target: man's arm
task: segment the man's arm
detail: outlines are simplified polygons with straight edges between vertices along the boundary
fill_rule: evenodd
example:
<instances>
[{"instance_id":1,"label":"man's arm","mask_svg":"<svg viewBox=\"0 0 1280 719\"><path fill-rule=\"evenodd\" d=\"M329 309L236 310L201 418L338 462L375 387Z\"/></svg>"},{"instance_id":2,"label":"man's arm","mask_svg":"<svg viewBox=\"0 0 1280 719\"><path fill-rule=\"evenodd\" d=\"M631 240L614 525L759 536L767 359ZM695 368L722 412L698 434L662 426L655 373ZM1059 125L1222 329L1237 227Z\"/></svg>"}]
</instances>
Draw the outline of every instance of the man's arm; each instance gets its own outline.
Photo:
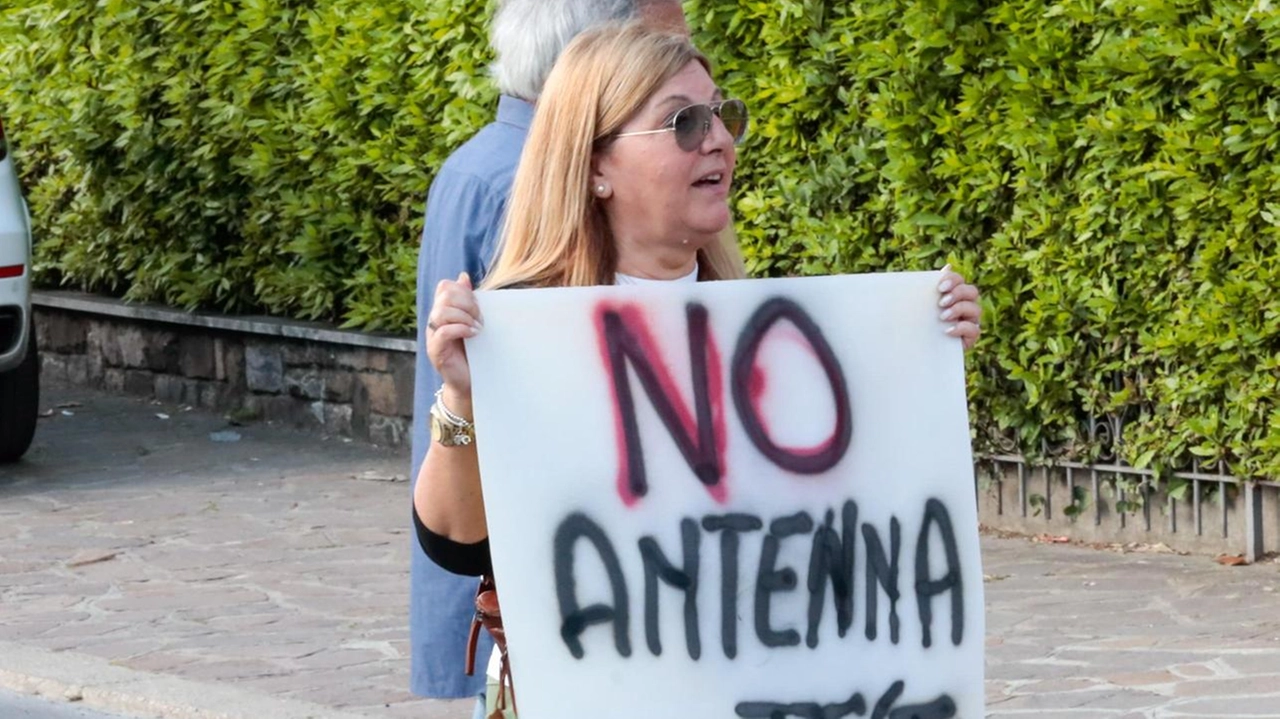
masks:
<instances>
[{"instance_id":1,"label":"man's arm","mask_svg":"<svg viewBox=\"0 0 1280 719\"><path fill-rule=\"evenodd\" d=\"M436 284L444 277L456 278L461 271L480 273L491 257L506 196L495 198L490 186L477 178L445 169L436 177L429 194L417 272L417 338L419 349L415 367L411 484L415 480L431 443L428 426L429 409L440 381L424 350L425 326ZM484 688L484 675L467 677L463 670L470 621L473 614L477 579L449 574L425 555L416 539L411 540L412 564L410 595L411 689L417 695L444 698L473 696ZM490 645L488 636L482 636L479 656L486 656Z\"/></svg>"}]
</instances>

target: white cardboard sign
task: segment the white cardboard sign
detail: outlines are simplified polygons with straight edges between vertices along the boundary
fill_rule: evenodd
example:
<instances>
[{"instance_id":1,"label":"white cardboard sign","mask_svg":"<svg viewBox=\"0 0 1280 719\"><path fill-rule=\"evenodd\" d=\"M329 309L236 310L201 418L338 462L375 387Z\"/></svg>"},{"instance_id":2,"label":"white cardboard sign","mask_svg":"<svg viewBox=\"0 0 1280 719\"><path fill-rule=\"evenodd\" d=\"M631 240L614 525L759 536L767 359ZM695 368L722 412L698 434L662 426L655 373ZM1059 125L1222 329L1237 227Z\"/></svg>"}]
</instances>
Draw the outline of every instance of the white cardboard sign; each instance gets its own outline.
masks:
<instances>
[{"instance_id":1,"label":"white cardboard sign","mask_svg":"<svg viewBox=\"0 0 1280 719\"><path fill-rule=\"evenodd\" d=\"M486 329L468 343L481 470L492 549L521 719L698 717L934 719L983 717L983 592L961 346L938 321L937 272L669 285L485 292L479 297Z\"/></svg>"}]
</instances>

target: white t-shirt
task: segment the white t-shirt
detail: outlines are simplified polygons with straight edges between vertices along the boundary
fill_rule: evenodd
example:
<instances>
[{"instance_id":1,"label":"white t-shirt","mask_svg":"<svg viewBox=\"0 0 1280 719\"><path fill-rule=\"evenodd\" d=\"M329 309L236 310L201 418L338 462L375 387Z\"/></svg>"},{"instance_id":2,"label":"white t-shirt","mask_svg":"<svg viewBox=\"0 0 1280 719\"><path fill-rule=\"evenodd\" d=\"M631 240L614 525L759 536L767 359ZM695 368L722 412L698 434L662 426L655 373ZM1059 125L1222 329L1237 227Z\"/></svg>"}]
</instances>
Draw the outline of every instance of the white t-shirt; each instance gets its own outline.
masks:
<instances>
[{"instance_id":1,"label":"white t-shirt","mask_svg":"<svg viewBox=\"0 0 1280 719\"><path fill-rule=\"evenodd\" d=\"M669 282L683 283L690 282L696 282L698 275L698 266L696 261L692 272L684 276L670 280L666 280L643 278L627 275L620 273L615 274L615 285L646 285L659 284Z\"/></svg>"}]
</instances>

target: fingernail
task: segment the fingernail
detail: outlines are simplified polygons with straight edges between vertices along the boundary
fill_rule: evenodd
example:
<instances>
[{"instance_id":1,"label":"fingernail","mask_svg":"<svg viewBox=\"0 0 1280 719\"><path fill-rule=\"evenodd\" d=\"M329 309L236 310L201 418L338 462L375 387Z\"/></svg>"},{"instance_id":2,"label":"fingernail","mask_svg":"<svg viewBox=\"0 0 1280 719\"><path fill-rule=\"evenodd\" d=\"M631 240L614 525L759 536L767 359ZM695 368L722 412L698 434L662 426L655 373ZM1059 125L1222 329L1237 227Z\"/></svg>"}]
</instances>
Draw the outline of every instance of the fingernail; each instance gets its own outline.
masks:
<instances>
[{"instance_id":1,"label":"fingernail","mask_svg":"<svg viewBox=\"0 0 1280 719\"><path fill-rule=\"evenodd\" d=\"M948 307L954 303L954 296L951 294L946 294L940 299L938 303L940 307Z\"/></svg>"},{"instance_id":2,"label":"fingernail","mask_svg":"<svg viewBox=\"0 0 1280 719\"><path fill-rule=\"evenodd\" d=\"M954 313L952 309L947 309L940 314L940 319L943 321L947 321L952 317Z\"/></svg>"},{"instance_id":3,"label":"fingernail","mask_svg":"<svg viewBox=\"0 0 1280 719\"><path fill-rule=\"evenodd\" d=\"M944 293L949 291L953 286L953 282L950 280L945 280L938 285L938 291Z\"/></svg>"},{"instance_id":4,"label":"fingernail","mask_svg":"<svg viewBox=\"0 0 1280 719\"><path fill-rule=\"evenodd\" d=\"M944 265L944 266L940 271L941 273L945 273L950 271L952 266L948 263Z\"/></svg>"},{"instance_id":5,"label":"fingernail","mask_svg":"<svg viewBox=\"0 0 1280 719\"><path fill-rule=\"evenodd\" d=\"M472 328L477 332L483 329L483 324L477 320L472 322Z\"/></svg>"},{"instance_id":6,"label":"fingernail","mask_svg":"<svg viewBox=\"0 0 1280 719\"><path fill-rule=\"evenodd\" d=\"M953 335L957 329L956 325L952 324L947 326L944 330L944 334L949 336Z\"/></svg>"}]
</instances>

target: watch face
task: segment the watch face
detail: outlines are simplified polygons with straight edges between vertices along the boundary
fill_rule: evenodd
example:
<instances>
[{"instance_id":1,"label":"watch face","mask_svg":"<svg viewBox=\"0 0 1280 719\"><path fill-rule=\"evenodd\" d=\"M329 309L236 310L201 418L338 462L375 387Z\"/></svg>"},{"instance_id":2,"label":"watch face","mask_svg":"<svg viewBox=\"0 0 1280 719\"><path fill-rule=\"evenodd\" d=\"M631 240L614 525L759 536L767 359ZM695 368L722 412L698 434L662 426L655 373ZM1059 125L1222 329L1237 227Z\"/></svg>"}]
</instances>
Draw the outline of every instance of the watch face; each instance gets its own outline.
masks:
<instances>
[{"instance_id":1,"label":"watch face","mask_svg":"<svg viewBox=\"0 0 1280 719\"><path fill-rule=\"evenodd\" d=\"M430 428L432 440L444 446L451 447L469 445L473 439L469 427L459 427L445 421L433 406L430 416Z\"/></svg>"}]
</instances>

